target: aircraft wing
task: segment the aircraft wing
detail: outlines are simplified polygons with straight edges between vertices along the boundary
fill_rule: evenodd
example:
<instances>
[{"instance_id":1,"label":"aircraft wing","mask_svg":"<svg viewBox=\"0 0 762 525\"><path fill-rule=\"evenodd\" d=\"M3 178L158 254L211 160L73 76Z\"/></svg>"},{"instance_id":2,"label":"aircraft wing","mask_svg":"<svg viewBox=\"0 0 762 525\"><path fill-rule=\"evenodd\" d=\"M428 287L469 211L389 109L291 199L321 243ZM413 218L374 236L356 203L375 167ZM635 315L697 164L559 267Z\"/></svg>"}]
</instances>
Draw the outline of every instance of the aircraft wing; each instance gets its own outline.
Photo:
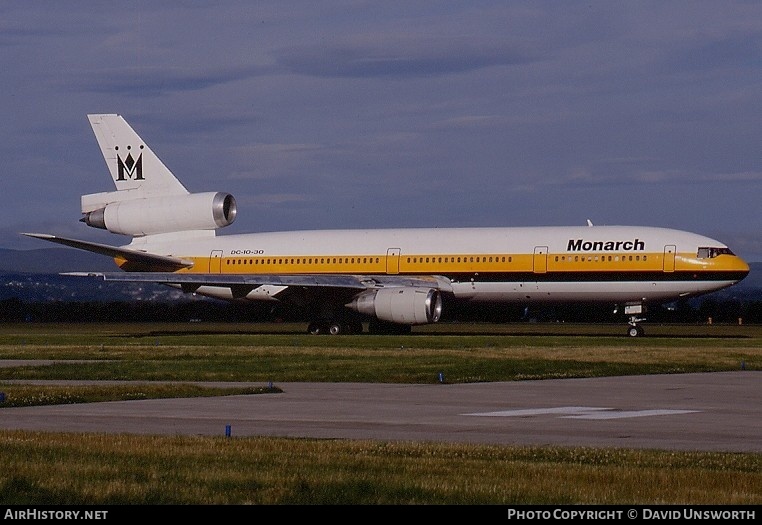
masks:
<instances>
[{"instance_id":1,"label":"aircraft wing","mask_svg":"<svg viewBox=\"0 0 762 525\"><path fill-rule=\"evenodd\" d=\"M379 275L303 274L305 275L277 274L204 274L160 272L68 272L63 275L94 277L101 278L106 281L121 282L146 282L162 284L180 285L187 291L192 291L201 286L226 287L230 288L245 287L252 289L261 286L298 287L310 287L354 290L358 291L372 288L397 287L428 287L449 291L448 280L434 276L420 276L414 277Z\"/></svg>"},{"instance_id":2,"label":"aircraft wing","mask_svg":"<svg viewBox=\"0 0 762 525\"><path fill-rule=\"evenodd\" d=\"M244 298L255 290L267 296L299 302L303 302L305 298L328 297L339 302L350 299L359 292L370 289L395 288L431 288L447 292L452 290L449 279L439 276L426 276L319 274L221 274L176 272L181 269L193 267L192 261L125 248L66 238L47 234L23 233L23 235L126 260L128 264L122 266L129 271L113 272L68 272L63 275L101 278L106 281L153 283L178 286L186 293L194 292L203 287L228 288L233 298ZM160 269L166 271L142 271Z\"/></svg>"},{"instance_id":3,"label":"aircraft wing","mask_svg":"<svg viewBox=\"0 0 762 525\"><path fill-rule=\"evenodd\" d=\"M116 258L120 258L140 266L165 268L169 271L177 270L183 268L191 268L194 262L177 258L153 254L146 252L85 241L66 238L47 234L29 233L21 233L23 235L48 241Z\"/></svg>"}]
</instances>

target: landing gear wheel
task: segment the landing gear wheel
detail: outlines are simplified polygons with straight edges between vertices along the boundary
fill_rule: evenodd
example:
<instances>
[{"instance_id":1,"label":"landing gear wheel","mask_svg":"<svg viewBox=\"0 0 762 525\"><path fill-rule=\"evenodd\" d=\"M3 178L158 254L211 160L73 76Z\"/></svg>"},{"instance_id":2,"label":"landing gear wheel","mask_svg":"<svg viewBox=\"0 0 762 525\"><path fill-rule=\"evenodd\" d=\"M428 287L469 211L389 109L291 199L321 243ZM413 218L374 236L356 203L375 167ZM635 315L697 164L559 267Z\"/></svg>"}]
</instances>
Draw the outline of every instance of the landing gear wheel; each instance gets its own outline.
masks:
<instances>
[{"instance_id":1,"label":"landing gear wheel","mask_svg":"<svg viewBox=\"0 0 762 525\"><path fill-rule=\"evenodd\" d=\"M323 334L327 332L327 328L322 323L316 322L311 322L308 326L307 330L309 334L314 335L319 335Z\"/></svg>"},{"instance_id":2,"label":"landing gear wheel","mask_svg":"<svg viewBox=\"0 0 762 525\"><path fill-rule=\"evenodd\" d=\"M320 320L310 322L308 326L307 332L312 335L333 335L358 334L363 332L363 327L361 322L357 321L348 320L321 321Z\"/></svg>"},{"instance_id":3,"label":"landing gear wheel","mask_svg":"<svg viewBox=\"0 0 762 525\"><path fill-rule=\"evenodd\" d=\"M643 335L644 331L640 324L639 324L647 319L643 317L639 317L639 315L645 313L646 309L645 304L641 303L642 304L636 304L625 306L625 314L629 315L627 335L631 337L639 337Z\"/></svg>"}]
</instances>

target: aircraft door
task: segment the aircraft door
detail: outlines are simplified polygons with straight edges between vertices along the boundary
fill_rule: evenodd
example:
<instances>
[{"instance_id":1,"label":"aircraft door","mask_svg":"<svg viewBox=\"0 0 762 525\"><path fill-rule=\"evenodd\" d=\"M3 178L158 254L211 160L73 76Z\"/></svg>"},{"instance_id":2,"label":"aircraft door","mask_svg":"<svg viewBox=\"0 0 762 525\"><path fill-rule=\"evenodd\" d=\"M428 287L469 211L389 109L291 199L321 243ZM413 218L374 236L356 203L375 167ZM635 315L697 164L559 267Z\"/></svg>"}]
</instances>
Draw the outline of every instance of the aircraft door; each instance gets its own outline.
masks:
<instances>
[{"instance_id":1,"label":"aircraft door","mask_svg":"<svg viewBox=\"0 0 762 525\"><path fill-rule=\"evenodd\" d=\"M390 275L394 275L399 274L399 261L400 257L401 249L397 248L390 248L387 250L386 263L386 273Z\"/></svg>"},{"instance_id":2,"label":"aircraft door","mask_svg":"<svg viewBox=\"0 0 762 525\"><path fill-rule=\"evenodd\" d=\"M538 246L534 248L533 272L537 274L543 274L547 272L547 264L548 246Z\"/></svg>"},{"instance_id":3,"label":"aircraft door","mask_svg":"<svg viewBox=\"0 0 762 525\"><path fill-rule=\"evenodd\" d=\"M534 246L534 254L533 269L534 273L546 273L548 270L548 246Z\"/></svg>"},{"instance_id":4,"label":"aircraft door","mask_svg":"<svg viewBox=\"0 0 762 525\"><path fill-rule=\"evenodd\" d=\"M209 273L216 274L221 273L221 269L222 265L221 266L222 254L223 254L222 250L213 250L210 255L209 262Z\"/></svg>"},{"instance_id":5,"label":"aircraft door","mask_svg":"<svg viewBox=\"0 0 762 525\"><path fill-rule=\"evenodd\" d=\"M663 268L663 272L675 272L675 263L676 245L665 245L664 249Z\"/></svg>"}]
</instances>

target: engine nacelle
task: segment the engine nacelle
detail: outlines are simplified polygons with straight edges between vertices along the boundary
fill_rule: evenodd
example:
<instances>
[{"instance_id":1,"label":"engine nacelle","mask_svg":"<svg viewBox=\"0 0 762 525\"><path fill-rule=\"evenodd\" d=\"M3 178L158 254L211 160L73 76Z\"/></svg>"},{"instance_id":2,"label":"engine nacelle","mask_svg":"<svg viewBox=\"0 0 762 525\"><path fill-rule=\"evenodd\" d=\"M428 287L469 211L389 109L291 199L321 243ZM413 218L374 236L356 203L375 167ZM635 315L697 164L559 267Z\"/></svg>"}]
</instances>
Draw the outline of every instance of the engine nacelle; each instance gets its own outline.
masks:
<instances>
[{"instance_id":1,"label":"engine nacelle","mask_svg":"<svg viewBox=\"0 0 762 525\"><path fill-rule=\"evenodd\" d=\"M108 230L113 233L136 236L196 230L212 230L227 226L235 220L237 209L234 197L230 194L218 192L209 192L183 195L133 199L109 203L105 207L88 212L81 220L89 226Z\"/></svg>"},{"instance_id":2,"label":"engine nacelle","mask_svg":"<svg viewBox=\"0 0 762 525\"><path fill-rule=\"evenodd\" d=\"M442 311L442 298L440 292L435 289L411 287L401 287L397 288L384 288L365 292L356 297L346 306L355 311L367 315L374 316L380 320L401 324L414 325L436 323L440 319Z\"/></svg>"}]
</instances>

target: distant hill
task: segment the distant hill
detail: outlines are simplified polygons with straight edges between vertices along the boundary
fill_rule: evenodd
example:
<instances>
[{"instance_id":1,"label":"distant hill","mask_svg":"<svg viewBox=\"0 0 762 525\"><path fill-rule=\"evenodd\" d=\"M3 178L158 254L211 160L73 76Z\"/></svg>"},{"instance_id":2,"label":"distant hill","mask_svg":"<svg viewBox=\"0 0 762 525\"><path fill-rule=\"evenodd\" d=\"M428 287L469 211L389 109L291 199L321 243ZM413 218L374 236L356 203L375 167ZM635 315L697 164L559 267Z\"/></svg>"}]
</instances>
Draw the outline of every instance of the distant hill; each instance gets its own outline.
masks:
<instances>
[{"instance_id":1,"label":"distant hill","mask_svg":"<svg viewBox=\"0 0 762 525\"><path fill-rule=\"evenodd\" d=\"M45 249L22 250L0 249L0 273L18 273L51 274L76 271L117 271L118 269L113 260L109 257L81 250L62 248L43 248Z\"/></svg>"},{"instance_id":2,"label":"distant hill","mask_svg":"<svg viewBox=\"0 0 762 525\"><path fill-rule=\"evenodd\" d=\"M15 297L26 302L85 301L137 301L176 300L190 297L180 291L159 284L125 283L106 282L92 278L63 276L58 274L77 271L112 272L120 270L110 257L80 250L64 248L42 248L44 249L22 250L0 249L0 301Z\"/></svg>"}]
</instances>

